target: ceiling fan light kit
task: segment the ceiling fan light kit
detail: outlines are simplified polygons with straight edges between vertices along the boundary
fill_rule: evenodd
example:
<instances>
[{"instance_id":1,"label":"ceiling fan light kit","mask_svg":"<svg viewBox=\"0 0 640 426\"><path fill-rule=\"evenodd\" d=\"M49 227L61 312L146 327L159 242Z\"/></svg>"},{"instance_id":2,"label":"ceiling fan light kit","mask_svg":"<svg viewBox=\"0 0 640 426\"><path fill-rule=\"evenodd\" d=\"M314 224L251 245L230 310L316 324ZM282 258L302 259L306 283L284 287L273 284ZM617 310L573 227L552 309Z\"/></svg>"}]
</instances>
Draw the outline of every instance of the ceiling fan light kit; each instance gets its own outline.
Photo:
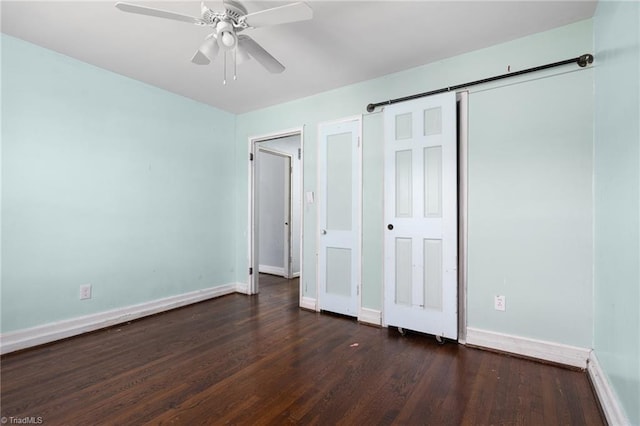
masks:
<instances>
[{"instance_id":1,"label":"ceiling fan light kit","mask_svg":"<svg viewBox=\"0 0 640 426\"><path fill-rule=\"evenodd\" d=\"M227 52L233 52L234 81L236 77L236 66L253 58L267 70L271 73L280 73L284 71L285 67L253 39L245 34L237 34L242 31L260 27L271 26L312 19L313 11L306 3L298 2L263 10L248 14L246 9L240 2L233 0L223 0L224 11L216 11L209 8L201 1L201 17L194 17L164 10L122 2L115 3L116 8L125 12L163 18L213 28L213 32L207 36L190 61L197 65L207 65L215 59L221 48L223 57L223 84L226 84L226 59Z\"/></svg>"},{"instance_id":2,"label":"ceiling fan light kit","mask_svg":"<svg viewBox=\"0 0 640 426\"><path fill-rule=\"evenodd\" d=\"M224 21L219 21L216 26L216 32L213 34L217 35L218 41L221 47L229 50L235 48L237 43L237 38L235 32L231 23Z\"/></svg>"}]
</instances>

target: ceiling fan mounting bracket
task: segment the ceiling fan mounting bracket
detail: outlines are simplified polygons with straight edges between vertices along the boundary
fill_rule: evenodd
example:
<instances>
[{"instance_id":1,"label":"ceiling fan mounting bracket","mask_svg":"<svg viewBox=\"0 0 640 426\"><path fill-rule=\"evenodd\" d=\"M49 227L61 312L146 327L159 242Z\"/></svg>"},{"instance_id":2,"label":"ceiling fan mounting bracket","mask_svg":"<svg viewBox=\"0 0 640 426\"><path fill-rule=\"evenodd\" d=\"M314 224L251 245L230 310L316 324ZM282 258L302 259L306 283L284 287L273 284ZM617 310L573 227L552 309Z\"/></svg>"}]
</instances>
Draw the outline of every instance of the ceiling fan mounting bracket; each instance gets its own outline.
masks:
<instances>
[{"instance_id":1,"label":"ceiling fan mounting bracket","mask_svg":"<svg viewBox=\"0 0 640 426\"><path fill-rule=\"evenodd\" d=\"M228 0L224 3L225 7L225 11L215 11L207 7L203 3L202 14L202 20L204 25L215 27L220 22L228 22L233 25L234 28L240 28L245 29L248 25L239 25L239 21L247 14L246 8L236 1Z\"/></svg>"},{"instance_id":2,"label":"ceiling fan mounting bracket","mask_svg":"<svg viewBox=\"0 0 640 426\"><path fill-rule=\"evenodd\" d=\"M237 24L240 18L247 15L247 9L240 3L234 0L227 0L224 2L225 8L225 15L235 23Z\"/></svg>"}]
</instances>

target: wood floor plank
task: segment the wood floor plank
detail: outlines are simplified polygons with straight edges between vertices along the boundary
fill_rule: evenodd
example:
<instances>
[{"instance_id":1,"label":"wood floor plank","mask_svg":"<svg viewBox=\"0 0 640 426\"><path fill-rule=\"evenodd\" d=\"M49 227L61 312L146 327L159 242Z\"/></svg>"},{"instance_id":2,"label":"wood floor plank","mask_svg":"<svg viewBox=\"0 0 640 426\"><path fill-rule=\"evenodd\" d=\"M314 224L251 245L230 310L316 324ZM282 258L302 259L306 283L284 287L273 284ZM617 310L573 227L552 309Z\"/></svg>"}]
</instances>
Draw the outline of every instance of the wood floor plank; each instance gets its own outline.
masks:
<instances>
[{"instance_id":1,"label":"wood floor plank","mask_svg":"<svg viewBox=\"0 0 640 426\"><path fill-rule=\"evenodd\" d=\"M261 294L251 297L233 294L37 348L2 356L0 364L1 417L41 416L47 425L236 424L240 425L331 424L536 425L561 424L600 425L604 423L586 373L462 346L451 342L439 346L434 339L413 332L401 337L395 330L370 327L344 317L299 310L298 281L260 275Z\"/></svg>"}]
</instances>

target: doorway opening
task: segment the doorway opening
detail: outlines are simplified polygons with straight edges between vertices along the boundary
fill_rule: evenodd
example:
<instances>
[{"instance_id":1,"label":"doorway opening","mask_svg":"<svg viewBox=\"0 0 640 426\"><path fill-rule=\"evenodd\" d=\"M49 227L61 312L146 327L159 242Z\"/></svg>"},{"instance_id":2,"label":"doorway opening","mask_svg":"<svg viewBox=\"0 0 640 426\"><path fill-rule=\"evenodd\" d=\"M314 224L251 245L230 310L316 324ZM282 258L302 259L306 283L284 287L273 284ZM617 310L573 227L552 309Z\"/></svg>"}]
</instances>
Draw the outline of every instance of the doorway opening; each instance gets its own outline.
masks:
<instances>
[{"instance_id":1,"label":"doorway opening","mask_svg":"<svg viewBox=\"0 0 640 426\"><path fill-rule=\"evenodd\" d=\"M289 279L302 277L302 235L303 211L302 207L303 165L302 147L303 143L303 129L299 128L277 133L249 138L250 165L249 170L249 211L248 260L249 265L248 278L248 294L258 294L260 275L265 273Z\"/></svg>"}]
</instances>

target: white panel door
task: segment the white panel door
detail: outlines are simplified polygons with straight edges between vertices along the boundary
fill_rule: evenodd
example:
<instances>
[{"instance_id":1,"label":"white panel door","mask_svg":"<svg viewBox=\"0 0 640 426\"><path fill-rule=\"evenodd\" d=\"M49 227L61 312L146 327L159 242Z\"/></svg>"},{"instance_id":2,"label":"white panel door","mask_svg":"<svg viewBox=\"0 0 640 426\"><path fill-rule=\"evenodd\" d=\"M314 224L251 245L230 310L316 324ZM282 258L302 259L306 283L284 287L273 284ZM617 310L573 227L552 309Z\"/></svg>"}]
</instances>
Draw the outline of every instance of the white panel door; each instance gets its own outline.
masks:
<instances>
[{"instance_id":1,"label":"white panel door","mask_svg":"<svg viewBox=\"0 0 640 426\"><path fill-rule=\"evenodd\" d=\"M385 324L453 339L457 339L457 162L456 95L452 92L385 107L384 115L385 131L385 267L384 320Z\"/></svg>"},{"instance_id":2,"label":"white panel door","mask_svg":"<svg viewBox=\"0 0 640 426\"><path fill-rule=\"evenodd\" d=\"M360 188L361 184L360 171L360 149L359 145L360 127L360 119L324 124L319 127L318 184L318 224L319 228L318 239L318 281L319 289L318 300L320 309L351 316L357 316L359 304L360 224Z\"/></svg>"},{"instance_id":3,"label":"white panel door","mask_svg":"<svg viewBox=\"0 0 640 426\"><path fill-rule=\"evenodd\" d=\"M283 274L285 278L291 278L291 265L292 263L291 248L291 177L292 173L291 158L290 156L285 156L285 161L283 173L284 175L284 207L283 205L284 213L284 256L283 262L284 266L284 272Z\"/></svg>"},{"instance_id":4,"label":"white panel door","mask_svg":"<svg viewBox=\"0 0 640 426\"><path fill-rule=\"evenodd\" d=\"M259 223L259 272L289 277L290 238L289 234L290 209L289 205L290 193L290 157L281 153L259 147L256 163L259 167L258 194L260 198L258 219Z\"/></svg>"}]
</instances>

